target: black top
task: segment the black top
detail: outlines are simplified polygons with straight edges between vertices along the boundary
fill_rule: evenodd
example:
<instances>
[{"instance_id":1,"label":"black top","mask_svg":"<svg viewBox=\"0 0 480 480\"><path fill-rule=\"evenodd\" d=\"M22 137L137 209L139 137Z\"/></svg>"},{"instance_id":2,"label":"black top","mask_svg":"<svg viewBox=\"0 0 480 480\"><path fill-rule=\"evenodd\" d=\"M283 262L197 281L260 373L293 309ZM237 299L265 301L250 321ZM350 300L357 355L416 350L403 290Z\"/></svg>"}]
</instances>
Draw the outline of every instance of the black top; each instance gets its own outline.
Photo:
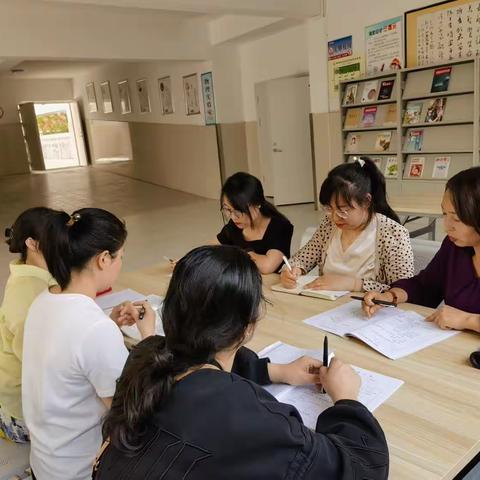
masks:
<instances>
[{"instance_id":1,"label":"black top","mask_svg":"<svg viewBox=\"0 0 480 480\"><path fill-rule=\"evenodd\" d=\"M218 241L223 245L232 245L237 246L248 251L252 251L263 256L270 250L275 249L281 251L288 259L290 256L290 248L293 231L293 225L286 219L282 217L277 217L273 216L270 220L264 235L261 240L248 241L244 239L243 231L235 225L232 219L228 222L217 236Z\"/></svg>"},{"instance_id":2,"label":"black top","mask_svg":"<svg viewBox=\"0 0 480 480\"><path fill-rule=\"evenodd\" d=\"M152 419L143 448L133 456L126 456L111 445L104 451L95 480L226 480L383 480L388 478L389 460L387 444L382 429L371 413L358 401L342 400L319 415L315 433L304 426L297 410L292 406L280 403L260 386L236 374L202 368L178 382L164 405ZM256 361L256 356L247 350L248 358L236 364L260 379L265 377L266 361Z\"/></svg>"}]
</instances>

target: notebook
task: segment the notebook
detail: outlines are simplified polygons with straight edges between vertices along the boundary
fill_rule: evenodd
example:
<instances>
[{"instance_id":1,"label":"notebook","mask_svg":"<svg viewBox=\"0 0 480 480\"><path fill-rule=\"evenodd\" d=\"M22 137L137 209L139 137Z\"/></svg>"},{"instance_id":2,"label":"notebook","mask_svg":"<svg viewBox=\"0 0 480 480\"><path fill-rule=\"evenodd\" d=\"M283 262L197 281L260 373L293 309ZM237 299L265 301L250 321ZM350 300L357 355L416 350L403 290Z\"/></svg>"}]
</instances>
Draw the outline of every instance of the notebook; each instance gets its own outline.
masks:
<instances>
[{"instance_id":1,"label":"notebook","mask_svg":"<svg viewBox=\"0 0 480 480\"><path fill-rule=\"evenodd\" d=\"M347 291L316 290L304 288L306 287L304 286L318 278L318 276L305 275L301 276L297 279L297 287L293 289L289 289L284 287L280 284L273 285L271 288L274 291L291 294L300 295L324 299L333 301L351 292Z\"/></svg>"},{"instance_id":2,"label":"notebook","mask_svg":"<svg viewBox=\"0 0 480 480\"><path fill-rule=\"evenodd\" d=\"M305 425L311 429L315 429L318 415L334 404L327 394L321 394L316 386L293 386L281 384L274 384L265 387L277 400L295 406L301 415ZM358 373L362 381L358 399L372 412L387 400L404 382L398 379L382 375L378 373L353 366L354 370ZM271 362L283 364L291 362L302 356L307 355L322 360L322 351L301 349L281 342L277 342L263 349L259 354L260 357L269 357Z\"/></svg>"},{"instance_id":3,"label":"notebook","mask_svg":"<svg viewBox=\"0 0 480 480\"><path fill-rule=\"evenodd\" d=\"M114 307L124 302L133 302L147 299L156 315L156 334L164 336L163 324L160 315L161 307L163 302L163 298L157 295L152 294L146 296L132 289L126 289L121 291L97 297L95 301L106 314L109 315ZM134 325L121 327L122 332L127 336L139 341L142 339L141 334L135 323Z\"/></svg>"},{"instance_id":4,"label":"notebook","mask_svg":"<svg viewBox=\"0 0 480 480\"><path fill-rule=\"evenodd\" d=\"M412 311L406 311L390 307L379 310L373 318L369 319L363 312L359 301L352 301L331 310L305 320L304 323L339 336L352 336L362 341L388 358L395 360L411 354L458 334L460 332L442 330L434 323L426 322L424 317Z\"/></svg>"}]
</instances>

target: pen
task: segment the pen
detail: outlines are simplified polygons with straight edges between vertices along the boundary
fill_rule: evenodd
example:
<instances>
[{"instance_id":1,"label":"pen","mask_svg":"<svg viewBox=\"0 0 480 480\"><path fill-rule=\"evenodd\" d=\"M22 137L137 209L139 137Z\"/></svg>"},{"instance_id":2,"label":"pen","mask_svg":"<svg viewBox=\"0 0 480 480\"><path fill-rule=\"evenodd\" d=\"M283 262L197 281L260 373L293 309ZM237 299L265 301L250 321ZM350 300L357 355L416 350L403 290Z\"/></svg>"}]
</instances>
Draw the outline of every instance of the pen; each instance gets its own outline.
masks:
<instances>
[{"instance_id":1,"label":"pen","mask_svg":"<svg viewBox=\"0 0 480 480\"><path fill-rule=\"evenodd\" d=\"M323 365L328 368L329 364L328 342L328 337L325 335L324 339L323 348ZM321 393L326 393L326 392L323 386L322 385Z\"/></svg>"},{"instance_id":2,"label":"pen","mask_svg":"<svg viewBox=\"0 0 480 480\"><path fill-rule=\"evenodd\" d=\"M377 305L397 307L396 303L388 301L373 299L372 302L373 303ZM364 298L365 297L351 295L353 296L349 297L355 300L359 300L363 302Z\"/></svg>"},{"instance_id":3,"label":"pen","mask_svg":"<svg viewBox=\"0 0 480 480\"><path fill-rule=\"evenodd\" d=\"M140 311L139 316L139 320L143 320L144 317L146 312L145 306L142 305Z\"/></svg>"},{"instance_id":4,"label":"pen","mask_svg":"<svg viewBox=\"0 0 480 480\"><path fill-rule=\"evenodd\" d=\"M171 263L174 263L174 260L166 256L163 257L163 258Z\"/></svg>"},{"instance_id":5,"label":"pen","mask_svg":"<svg viewBox=\"0 0 480 480\"><path fill-rule=\"evenodd\" d=\"M286 256L283 256L283 260L286 266L291 273L293 273L293 270Z\"/></svg>"}]
</instances>

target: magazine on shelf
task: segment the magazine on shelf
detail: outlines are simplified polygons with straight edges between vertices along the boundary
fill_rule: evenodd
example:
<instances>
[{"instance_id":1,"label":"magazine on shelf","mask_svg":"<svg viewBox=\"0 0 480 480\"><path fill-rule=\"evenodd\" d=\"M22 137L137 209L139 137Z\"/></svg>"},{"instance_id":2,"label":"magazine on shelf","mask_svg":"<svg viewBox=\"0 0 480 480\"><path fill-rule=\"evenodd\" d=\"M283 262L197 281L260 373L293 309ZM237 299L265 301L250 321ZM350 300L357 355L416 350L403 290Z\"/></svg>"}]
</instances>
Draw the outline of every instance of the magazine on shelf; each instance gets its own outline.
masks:
<instances>
[{"instance_id":1,"label":"magazine on shelf","mask_svg":"<svg viewBox=\"0 0 480 480\"><path fill-rule=\"evenodd\" d=\"M381 82L378 96L378 100L387 100L391 98L393 88L395 80L393 79L391 80L385 80Z\"/></svg>"},{"instance_id":2,"label":"magazine on shelf","mask_svg":"<svg viewBox=\"0 0 480 480\"><path fill-rule=\"evenodd\" d=\"M442 122L447 99L446 97L441 97L439 98L433 99L428 102L428 104L424 122L427 123L431 123Z\"/></svg>"},{"instance_id":3,"label":"magazine on shelf","mask_svg":"<svg viewBox=\"0 0 480 480\"><path fill-rule=\"evenodd\" d=\"M361 103L364 103L373 102L377 100L378 90L378 80L373 80L375 81L365 81L363 84L363 90L361 99Z\"/></svg>"},{"instance_id":4,"label":"magazine on shelf","mask_svg":"<svg viewBox=\"0 0 480 480\"><path fill-rule=\"evenodd\" d=\"M375 125L375 121L377 112L377 106L374 106L370 107L366 107L363 109L362 124L363 127L370 127Z\"/></svg>"},{"instance_id":5,"label":"magazine on shelf","mask_svg":"<svg viewBox=\"0 0 480 480\"><path fill-rule=\"evenodd\" d=\"M353 83L355 84L349 84L346 86L343 103L345 105L350 105L355 103L358 87L358 83Z\"/></svg>"},{"instance_id":6,"label":"magazine on shelf","mask_svg":"<svg viewBox=\"0 0 480 480\"><path fill-rule=\"evenodd\" d=\"M425 163L425 157L411 157L409 170L408 177L411 178L420 178L424 175L423 174Z\"/></svg>"},{"instance_id":7,"label":"magazine on shelf","mask_svg":"<svg viewBox=\"0 0 480 480\"><path fill-rule=\"evenodd\" d=\"M385 178L398 178L398 160L396 156L394 157L387 157L385 169L384 174Z\"/></svg>"},{"instance_id":8,"label":"magazine on shelf","mask_svg":"<svg viewBox=\"0 0 480 480\"><path fill-rule=\"evenodd\" d=\"M451 157L447 156L438 156L440 157L435 157L432 178L437 179L444 179L448 178L448 174L449 168L451 161Z\"/></svg>"},{"instance_id":9,"label":"magazine on shelf","mask_svg":"<svg viewBox=\"0 0 480 480\"><path fill-rule=\"evenodd\" d=\"M384 118L384 122L383 122L385 126L393 126L397 124L397 104L395 103L394 103L384 106L384 108L386 107L385 117Z\"/></svg>"},{"instance_id":10,"label":"magazine on shelf","mask_svg":"<svg viewBox=\"0 0 480 480\"><path fill-rule=\"evenodd\" d=\"M362 109L360 108L352 108L348 109L345 117L345 121L344 128L354 128L358 127L361 117Z\"/></svg>"},{"instance_id":11,"label":"magazine on shelf","mask_svg":"<svg viewBox=\"0 0 480 480\"><path fill-rule=\"evenodd\" d=\"M380 152L384 152L389 150L391 141L392 133L391 131L384 131L377 134L374 150Z\"/></svg>"},{"instance_id":12,"label":"magazine on shelf","mask_svg":"<svg viewBox=\"0 0 480 480\"><path fill-rule=\"evenodd\" d=\"M359 134L352 134L349 138L348 147L347 147L349 152L358 152L359 148L359 144L361 137Z\"/></svg>"},{"instance_id":13,"label":"magazine on shelf","mask_svg":"<svg viewBox=\"0 0 480 480\"><path fill-rule=\"evenodd\" d=\"M423 109L423 101L409 101L406 106L403 121L404 124L415 124L420 122L422 109Z\"/></svg>"},{"instance_id":14,"label":"magazine on shelf","mask_svg":"<svg viewBox=\"0 0 480 480\"><path fill-rule=\"evenodd\" d=\"M449 83L451 76L452 67L450 66L448 67L444 67L435 69L432 81L431 89L431 93L443 92L448 90Z\"/></svg>"},{"instance_id":15,"label":"magazine on shelf","mask_svg":"<svg viewBox=\"0 0 480 480\"><path fill-rule=\"evenodd\" d=\"M423 130L421 129L419 130L410 130L407 135L405 146L405 150L410 151L421 151L423 144Z\"/></svg>"}]
</instances>

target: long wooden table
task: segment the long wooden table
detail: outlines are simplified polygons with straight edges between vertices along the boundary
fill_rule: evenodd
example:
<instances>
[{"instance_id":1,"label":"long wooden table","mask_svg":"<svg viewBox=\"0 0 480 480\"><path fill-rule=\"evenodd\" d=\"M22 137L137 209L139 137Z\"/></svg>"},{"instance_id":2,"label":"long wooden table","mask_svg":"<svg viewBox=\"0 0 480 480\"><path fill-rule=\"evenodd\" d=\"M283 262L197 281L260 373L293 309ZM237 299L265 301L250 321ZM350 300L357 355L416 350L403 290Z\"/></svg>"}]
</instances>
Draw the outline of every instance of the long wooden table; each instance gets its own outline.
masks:
<instances>
[{"instance_id":1,"label":"long wooden table","mask_svg":"<svg viewBox=\"0 0 480 480\"><path fill-rule=\"evenodd\" d=\"M480 346L480 335L463 332L458 335L407 357L394 361L388 359L359 341L329 334L329 345L343 361L403 380L405 384L385 403L376 410L375 414L385 431L390 449L391 463L390 480L424 480L453 479L480 451L480 371L471 367L468 362L468 355ZM334 302L274 292L269 287L278 281L278 275L264 276L265 294L272 304L267 306L265 317L259 322L255 335L248 346L257 352L278 340L303 348L321 349L324 333L320 330L302 323L304 319L337 306L349 300L345 298ZM122 273L116 288L132 288L142 293L164 295L169 281L169 268L165 265L158 265L129 273ZM412 305L406 305L401 308L414 310L426 315L431 309Z\"/></svg>"}]
</instances>

